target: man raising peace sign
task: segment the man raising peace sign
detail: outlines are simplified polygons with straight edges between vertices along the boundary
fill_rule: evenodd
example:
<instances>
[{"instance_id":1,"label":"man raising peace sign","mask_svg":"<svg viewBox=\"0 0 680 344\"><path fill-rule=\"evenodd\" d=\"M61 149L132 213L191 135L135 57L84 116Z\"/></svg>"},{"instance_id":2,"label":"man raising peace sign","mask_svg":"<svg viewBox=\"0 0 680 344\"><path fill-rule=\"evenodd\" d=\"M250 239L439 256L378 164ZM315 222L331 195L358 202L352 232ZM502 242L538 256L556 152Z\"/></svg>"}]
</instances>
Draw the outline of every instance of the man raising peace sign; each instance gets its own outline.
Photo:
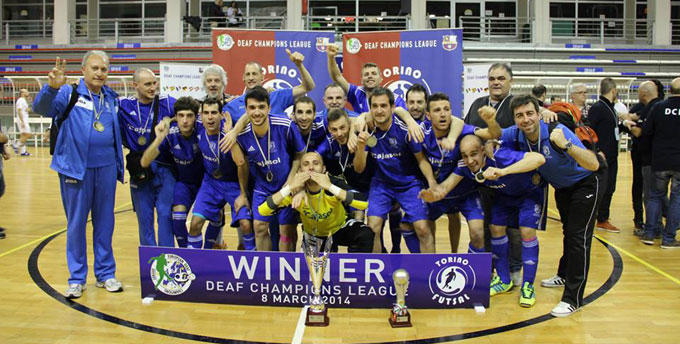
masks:
<instances>
[{"instance_id":1,"label":"man raising peace sign","mask_svg":"<svg viewBox=\"0 0 680 344\"><path fill-rule=\"evenodd\" d=\"M86 288L87 267L86 228L88 213L92 212L96 286L114 292L122 291L122 285L115 277L116 267L111 243L114 226L114 208L116 180L123 182L124 171L120 129L116 114L118 106L117 94L106 85L110 61L104 51L93 50L86 53L81 64L83 76L78 85L66 85L66 60L57 58L55 66L48 75L48 81L35 98L33 108L42 115L59 120L65 118L61 124L51 164L51 168L59 173L62 200L67 219L67 262L70 273L69 286L65 294L66 298L78 298ZM69 113L65 111L72 96L78 96L77 101Z\"/></svg>"}]
</instances>

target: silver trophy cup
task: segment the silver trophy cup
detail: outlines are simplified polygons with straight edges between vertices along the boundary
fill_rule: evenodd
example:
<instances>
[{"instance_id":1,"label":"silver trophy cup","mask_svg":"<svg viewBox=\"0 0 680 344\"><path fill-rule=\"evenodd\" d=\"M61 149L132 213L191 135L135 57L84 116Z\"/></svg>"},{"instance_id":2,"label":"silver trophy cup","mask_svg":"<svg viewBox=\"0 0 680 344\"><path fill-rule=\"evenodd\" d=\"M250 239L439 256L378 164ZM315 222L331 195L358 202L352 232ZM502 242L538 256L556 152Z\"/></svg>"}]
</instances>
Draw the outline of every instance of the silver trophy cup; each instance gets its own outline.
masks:
<instances>
[{"instance_id":1,"label":"silver trophy cup","mask_svg":"<svg viewBox=\"0 0 680 344\"><path fill-rule=\"evenodd\" d=\"M319 238L303 231L303 242L302 247L310 274L312 286L312 294L310 297L310 304L307 312L305 325L310 326L328 326L329 322L325 305L321 296L321 287L324 275L328 262L328 257L332 247L332 237L328 236L325 240L325 244L323 238Z\"/></svg>"}]
</instances>

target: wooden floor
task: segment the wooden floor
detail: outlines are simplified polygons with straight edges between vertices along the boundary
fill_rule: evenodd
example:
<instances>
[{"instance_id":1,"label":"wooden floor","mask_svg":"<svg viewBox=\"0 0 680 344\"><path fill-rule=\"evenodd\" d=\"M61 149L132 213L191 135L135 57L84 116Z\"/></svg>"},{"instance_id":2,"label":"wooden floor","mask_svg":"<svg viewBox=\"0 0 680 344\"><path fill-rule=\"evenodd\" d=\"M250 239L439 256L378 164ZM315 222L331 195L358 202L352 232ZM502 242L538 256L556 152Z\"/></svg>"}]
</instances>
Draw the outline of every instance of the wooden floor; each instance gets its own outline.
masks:
<instances>
[{"instance_id":1,"label":"wooden floor","mask_svg":"<svg viewBox=\"0 0 680 344\"><path fill-rule=\"evenodd\" d=\"M94 287L94 278L89 274L88 289L76 305L61 302L49 293L62 293L66 288L65 234L58 235L45 245L39 256L33 257L44 280L33 281L30 272L31 253L51 235L63 230L65 222L56 173L49 169L49 156L44 149L37 151L31 150L34 155L28 158L13 157L3 165L8 190L0 202L0 226L7 228L7 238L0 241L0 315L0 343L170 343L200 340L202 336L245 341L290 343L294 340L301 308L273 308L164 302L142 305L140 297L136 221L130 205L129 187L119 185L116 203L117 210L114 246L117 263L117 277L124 283L125 292L113 295ZM532 309L519 308L517 291L492 298L490 308L479 314L471 310L412 310L413 328L391 329L386 321L388 309L330 310L331 324L328 328L302 328L302 343L356 343L418 341L425 342L446 342L463 339L467 342L500 343L674 343L680 323L680 250L661 250L658 243L653 247L643 245L632 234L633 227L630 194L631 165L628 154L621 154L617 189L612 206L612 222L623 229L619 235L596 231L597 240L593 240L592 263L586 296L599 289L605 292L581 311L568 318L554 319L547 314L560 298L562 290L537 287L537 303ZM547 232L539 234L541 247L537 280L549 277L555 273L562 243L559 223L550 220ZM437 252L448 252L447 220L439 220ZM144 326L197 335L189 340L134 328ZM225 237L230 247L235 247L235 236L231 231ZM82 305L108 316L94 317L94 312L84 313ZM466 247L468 235L462 233L460 251ZM558 217L551 197L551 216ZM615 264L620 255L620 264Z\"/></svg>"}]
</instances>

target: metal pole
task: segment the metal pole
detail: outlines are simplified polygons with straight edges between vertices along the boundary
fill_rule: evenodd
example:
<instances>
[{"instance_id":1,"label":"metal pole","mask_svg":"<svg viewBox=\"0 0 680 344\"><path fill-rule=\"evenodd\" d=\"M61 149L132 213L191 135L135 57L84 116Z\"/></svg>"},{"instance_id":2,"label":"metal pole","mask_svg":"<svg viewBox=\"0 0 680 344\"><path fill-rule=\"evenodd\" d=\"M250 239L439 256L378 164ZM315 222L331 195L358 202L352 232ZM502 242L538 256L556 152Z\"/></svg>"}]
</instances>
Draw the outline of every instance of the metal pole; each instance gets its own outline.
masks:
<instances>
[{"instance_id":1,"label":"metal pole","mask_svg":"<svg viewBox=\"0 0 680 344\"><path fill-rule=\"evenodd\" d=\"M359 32L359 0L355 0L355 32Z\"/></svg>"},{"instance_id":2,"label":"metal pole","mask_svg":"<svg viewBox=\"0 0 680 344\"><path fill-rule=\"evenodd\" d=\"M604 20L601 20L600 23L600 44L604 44Z\"/></svg>"},{"instance_id":3,"label":"metal pole","mask_svg":"<svg viewBox=\"0 0 680 344\"><path fill-rule=\"evenodd\" d=\"M6 46L7 45L9 45L10 33L10 23L6 23L5 26Z\"/></svg>"},{"instance_id":4,"label":"metal pole","mask_svg":"<svg viewBox=\"0 0 680 344\"><path fill-rule=\"evenodd\" d=\"M114 34L115 42L117 43L119 42L118 38L119 32L119 24L118 20L115 20L114 23Z\"/></svg>"}]
</instances>

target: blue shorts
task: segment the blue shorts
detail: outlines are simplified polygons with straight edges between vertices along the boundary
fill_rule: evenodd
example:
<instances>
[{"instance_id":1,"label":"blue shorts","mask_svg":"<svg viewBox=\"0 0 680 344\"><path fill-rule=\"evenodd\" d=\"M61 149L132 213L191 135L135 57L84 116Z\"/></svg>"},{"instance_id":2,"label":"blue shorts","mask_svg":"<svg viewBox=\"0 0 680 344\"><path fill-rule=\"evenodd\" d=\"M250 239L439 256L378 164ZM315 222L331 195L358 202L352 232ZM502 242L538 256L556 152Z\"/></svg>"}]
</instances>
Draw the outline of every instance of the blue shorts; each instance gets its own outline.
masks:
<instances>
[{"instance_id":1,"label":"blue shorts","mask_svg":"<svg viewBox=\"0 0 680 344\"><path fill-rule=\"evenodd\" d=\"M234 202L240 194L240 188L238 182L226 181L218 181L211 177L205 177L200 188L194 206L192 214L203 218L212 222L219 222L225 205L229 204L232 211L231 215L232 220L231 227L238 227L238 220L252 220L251 210L246 207L242 207L236 211L234 208Z\"/></svg>"},{"instance_id":2,"label":"blue shorts","mask_svg":"<svg viewBox=\"0 0 680 344\"><path fill-rule=\"evenodd\" d=\"M406 186L396 186L388 184L376 178L372 178L368 198L368 208L367 215L381 217L384 221L396 201L405 213L402 222L412 223L421 220L428 220L428 213L426 204L418 197L419 193L422 189L422 183L417 179Z\"/></svg>"},{"instance_id":3,"label":"blue shorts","mask_svg":"<svg viewBox=\"0 0 680 344\"><path fill-rule=\"evenodd\" d=\"M431 221L435 221L444 214L450 214L458 212L461 212L467 221L474 220L484 220L484 214L481 202L481 198L478 190L471 193L453 198L446 198L434 203L428 203L428 210L429 218Z\"/></svg>"},{"instance_id":4,"label":"blue shorts","mask_svg":"<svg viewBox=\"0 0 680 344\"><path fill-rule=\"evenodd\" d=\"M508 196L498 193L496 195L492 209L491 219L490 223L494 225L501 226L516 227L517 223L521 227L525 227L540 230L545 230L547 215L547 186L542 186L528 192L526 196L520 198Z\"/></svg>"},{"instance_id":5,"label":"blue shorts","mask_svg":"<svg viewBox=\"0 0 680 344\"><path fill-rule=\"evenodd\" d=\"M187 183L180 181L176 181L173 197L173 206L182 205L190 209L194 202L196 198L198 191L200 187L200 184L193 184Z\"/></svg>"},{"instance_id":6,"label":"blue shorts","mask_svg":"<svg viewBox=\"0 0 680 344\"><path fill-rule=\"evenodd\" d=\"M296 211L289 206L278 208L274 215L266 216L261 215L258 210L258 206L253 206L253 219L265 222L271 222L272 217L276 216L278 220L280 225L295 225L299 224L297 211ZM253 200L251 204L255 205L259 205L265 202L269 195L267 195L259 191L253 191Z\"/></svg>"}]
</instances>

